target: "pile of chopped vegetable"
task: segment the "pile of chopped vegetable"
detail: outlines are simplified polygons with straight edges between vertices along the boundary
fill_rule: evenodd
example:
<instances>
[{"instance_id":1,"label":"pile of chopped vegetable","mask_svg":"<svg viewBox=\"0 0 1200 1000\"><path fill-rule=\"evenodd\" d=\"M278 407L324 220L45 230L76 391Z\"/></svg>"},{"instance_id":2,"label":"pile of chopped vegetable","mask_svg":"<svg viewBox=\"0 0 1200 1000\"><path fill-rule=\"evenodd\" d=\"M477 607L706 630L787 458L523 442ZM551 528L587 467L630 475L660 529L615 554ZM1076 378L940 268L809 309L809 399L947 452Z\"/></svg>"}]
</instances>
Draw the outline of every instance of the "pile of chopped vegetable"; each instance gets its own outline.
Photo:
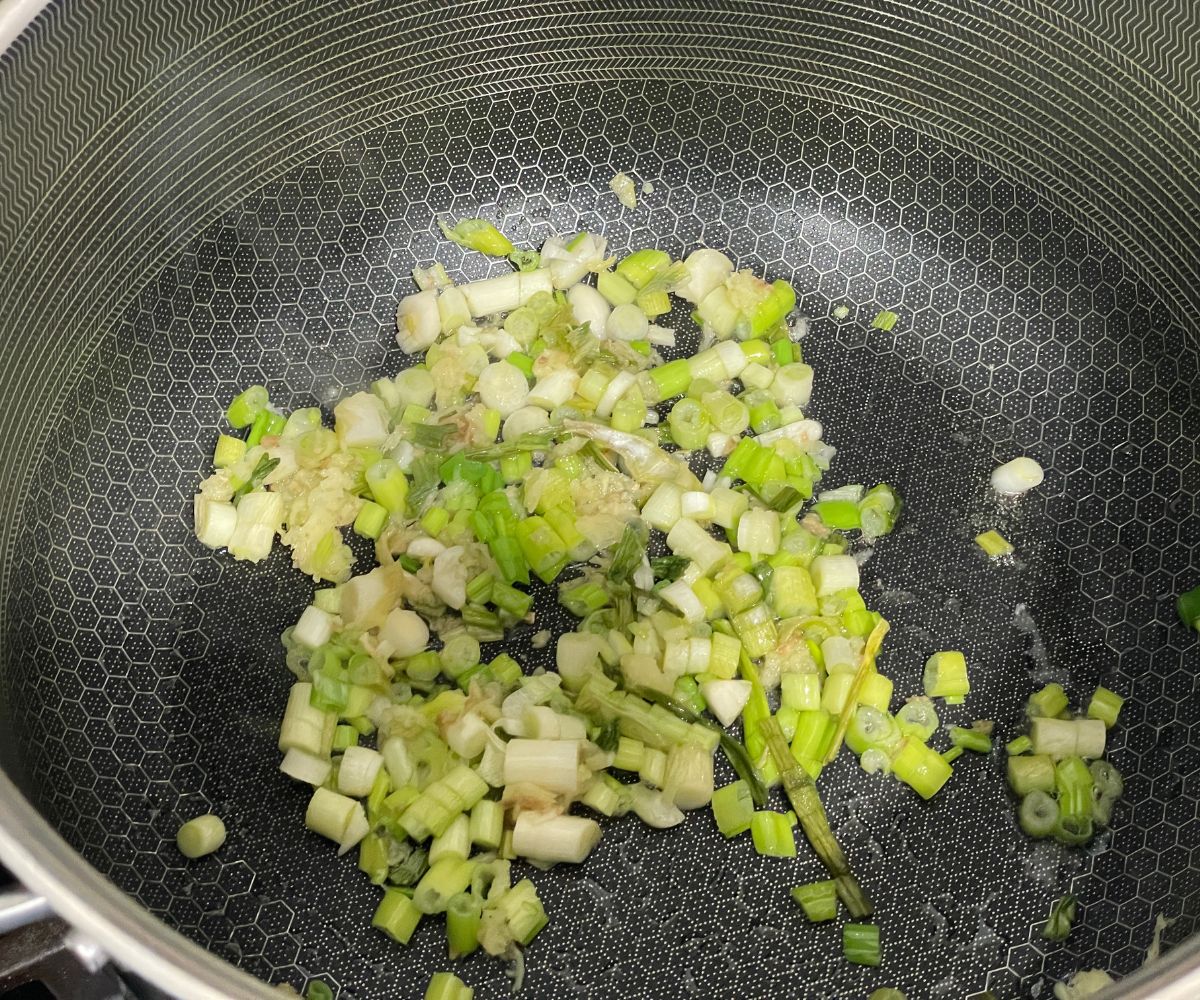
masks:
<instances>
[{"instance_id":1,"label":"pile of chopped vegetable","mask_svg":"<svg viewBox=\"0 0 1200 1000\"><path fill-rule=\"evenodd\" d=\"M1109 825L1114 807L1123 792L1122 775L1104 757L1108 730L1116 724L1124 699L1107 688L1097 687L1084 713L1072 713L1065 690L1058 683L1048 684L1032 696L1027 705L1028 733L1014 738L1007 746L1008 783L1019 800L1018 816L1021 829L1033 838L1052 837L1065 845L1081 845L1090 841L1097 829Z\"/></svg>"},{"instance_id":2,"label":"pile of chopped vegetable","mask_svg":"<svg viewBox=\"0 0 1200 1000\"><path fill-rule=\"evenodd\" d=\"M347 853L382 893L373 925L403 944L426 918L444 913L451 959L483 950L515 961L548 921L533 881L513 875L517 858L542 866L583 863L602 836L602 820L632 812L652 827L671 827L706 805L726 838L747 832L762 855L794 857L798 825L829 872L829 881L792 890L810 920L833 919L841 902L856 922L873 912L830 829L814 783L845 742L867 771L890 773L929 799L949 780L957 753L990 750L990 722L951 730L948 751L929 747L940 723L932 698L960 704L970 689L963 653L938 651L925 666L925 695L891 711L893 684L875 665L889 623L864 603L849 531L870 541L891 531L901 500L887 484L816 491L836 452L807 415L814 373L803 359L790 284L764 281L714 249L699 249L680 262L653 248L614 260L598 234L548 239L538 252L518 250L488 222L470 219L442 231L462 246L511 261L511 274L455 285L440 264L414 272L419 290L399 303L397 342L419 362L339 401L327 428L318 408L279 412L262 386L251 386L230 403L226 419L245 436L222 435L195 504L195 531L203 543L245 560L262 561L280 538L298 569L325 584L282 639L295 677L278 739L284 773L312 789L305 823ZM1075 739L1013 758L1014 788L1054 804L1055 821L1037 831L1089 832L1069 819L1099 780ZM576 626L556 638L553 670L530 668L492 644L540 630L533 591L552 587ZM878 928L860 921L844 928L847 960L877 966L881 955ZM676 331L660 323L681 300L700 329L696 353L675 357ZM346 528L373 542L376 566L356 576ZM714 753L727 755L738 780L714 790ZM1048 741L1058 708L1034 719L1032 741ZM443 973L434 996L471 996L454 977ZM1049 788L1021 762L1052 760ZM769 789L780 784L791 811L768 810Z\"/></svg>"}]
</instances>

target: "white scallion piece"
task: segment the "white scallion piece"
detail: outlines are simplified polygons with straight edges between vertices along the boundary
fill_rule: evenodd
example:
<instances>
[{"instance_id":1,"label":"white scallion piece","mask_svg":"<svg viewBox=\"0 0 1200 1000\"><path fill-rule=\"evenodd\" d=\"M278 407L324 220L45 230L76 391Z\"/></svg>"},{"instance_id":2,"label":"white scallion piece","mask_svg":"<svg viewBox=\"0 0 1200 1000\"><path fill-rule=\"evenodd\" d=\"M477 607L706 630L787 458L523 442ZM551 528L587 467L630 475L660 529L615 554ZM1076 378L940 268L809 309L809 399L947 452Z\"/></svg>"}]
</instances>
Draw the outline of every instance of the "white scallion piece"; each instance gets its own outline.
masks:
<instances>
[{"instance_id":1,"label":"white scallion piece","mask_svg":"<svg viewBox=\"0 0 1200 1000\"><path fill-rule=\"evenodd\" d=\"M236 507L231 503L219 501L203 495L197 495L194 500L194 519L196 535L202 544L212 549L223 548L229 545L236 529L238 517Z\"/></svg>"},{"instance_id":2,"label":"white scallion piece","mask_svg":"<svg viewBox=\"0 0 1200 1000\"><path fill-rule=\"evenodd\" d=\"M319 757L297 748L292 748L287 751L280 766L282 772L295 780L315 786L323 785L331 773L332 765L329 757Z\"/></svg>"},{"instance_id":3,"label":"white scallion piece","mask_svg":"<svg viewBox=\"0 0 1200 1000\"><path fill-rule=\"evenodd\" d=\"M522 782L532 783L553 792L574 796L579 792L579 742L563 740L535 740L518 738L509 741L505 749L504 781L506 785Z\"/></svg>"},{"instance_id":4,"label":"white scallion piece","mask_svg":"<svg viewBox=\"0 0 1200 1000\"><path fill-rule=\"evenodd\" d=\"M810 571L818 596L827 596L841 590L858 589L860 580L858 563L851 555L821 555L813 560Z\"/></svg>"},{"instance_id":5,"label":"white scallion piece","mask_svg":"<svg viewBox=\"0 0 1200 1000\"><path fill-rule=\"evenodd\" d=\"M213 853L222 846L226 838L226 826L219 816L206 814L188 821L182 825L177 833L176 841L179 851L191 860Z\"/></svg>"},{"instance_id":6,"label":"white scallion piece","mask_svg":"<svg viewBox=\"0 0 1200 1000\"><path fill-rule=\"evenodd\" d=\"M333 633L335 621L334 616L314 605L309 605L302 613L293 630L293 639L310 649L316 649L329 641Z\"/></svg>"},{"instance_id":7,"label":"white scallion piece","mask_svg":"<svg viewBox=\"0 0 1200 1000\"><path fill-rule=\"evenodd\" d=\"M350 746L344 751L338 773L338 790L341 794L356 798L365 797L370 793L375 780L384 763L384 757L376 750L361 746Z\"/></svg>"},{"instance_id":8,"label":"white scallion piece","mask_svg":"<svg viewBox=\"0 0 1200 1000\"><path fill-rule=\"evenodd\" d=\"M523 810L517 818L512 831L512 849L517 855L545 863L580 863L586 859L601 838L599 823L584 817L564 815L557 816Z\"/></svg>"},{"instance_id":9,"label":"white scallion piece","mask_svg":"<svg viewBox=\"0 0 1200 1000\"><path fill-rule=\"evenodd\" d=\"M1041 466L1032 458L1020 456L996 468L991 475L991 485L996 492L1005 495L1020 495L1041 484L1044 479L1044 472Z\"/></svg>"},{"instance_id":10,"label":"white scallion piece","mask_svg":"<svg viewBox=\"0 0 1200 1000\"><path fill-rule=\"evenodd\" d=\"M708 681L700 685L700 689L710 712L727 728L737 720L748 701L752 690L751 681L736 679Z\"/></svg>"}]
</instances>

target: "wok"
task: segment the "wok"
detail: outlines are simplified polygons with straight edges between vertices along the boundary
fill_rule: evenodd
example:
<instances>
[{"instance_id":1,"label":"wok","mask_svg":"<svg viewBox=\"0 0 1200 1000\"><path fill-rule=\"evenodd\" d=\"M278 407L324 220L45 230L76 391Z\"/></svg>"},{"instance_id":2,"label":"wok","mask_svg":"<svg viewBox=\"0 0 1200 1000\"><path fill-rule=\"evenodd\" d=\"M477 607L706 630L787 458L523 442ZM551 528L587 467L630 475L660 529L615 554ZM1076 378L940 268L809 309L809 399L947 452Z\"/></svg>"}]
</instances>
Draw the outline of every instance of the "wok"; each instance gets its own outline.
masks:
<instances>
[{"instance_id":1,"label":"wok","mask_svg":"<svg viewBox=\"0 0 1200 1000\"><path fill-rule=\"evenodd\" d=\"M1191 555L1200 529L1196 309L1200 302L1198 8L1138 0L757 3L463 0L457 3L63 2L8 5L6 26L32 20L0 60L0 503L0 858L63 917L148 981L181 998L271 996L257 983L326 979L346 997L418 996L446 956L434 927L403 949L367 928L375 891L303 828L304 795L276 772L275 730L289 681L277 637L311 592L279 552L262 566L233 565L193 540L188 502L206 467L223 405L242 385L264 381L284 406L323 405L403 363L389 329L411 267L437 256L465 278L485 269L437 236L433 215L488 214L519 242L592 227L620 251L652 244L677 254L706 243L795 286L812 326L805 352L818 373L814 409L840 453L828 482L890 481L908 501L902 526L866 563L867 599L893 622L884 661L901 697L918 691L920 664L933 648L968 649L976 684L965 714L1011 724L1036 684L1062 679L1077 703L1100 681L1130 696L1110 751L1128 789L1111 831L1084 851L1033 844L1015 829L998 756L961 761L951 785L929 804L841 759L820 782L832 823L878 907L887 956L880 971L845 964L833 928L804 926L785 890L820 873L811 855L784 863L722 841L703 814L668 836L619 820L584 867L535 876L552 921L528 953L528 996L862 996L885 984L917 997L1038 995L1079 967L1110 969L1125 996L1193 997L1200 988L1196 639L1174 620L1173 596L1198 582ZM999 506L985 485L991 467L1022 452L1046 466L1046 483L1017 506ZM231 837L217 855L186 864L171 846L179 821L210 809L225 817ZM1069 941L1051 945L1039 933L1052 901L1071 890L1082 912ZM476 955L460 973L486 998L508 993L501 965ZM994 526L1018 546L1015 566L988 564L971 539ZM636 211L622 210L606 186L617 169L653 185ZM1161 915L1167 956L1139 972ZM902 317L892 333L869 328L882 308Z\"/></svg>"}]
</instances>

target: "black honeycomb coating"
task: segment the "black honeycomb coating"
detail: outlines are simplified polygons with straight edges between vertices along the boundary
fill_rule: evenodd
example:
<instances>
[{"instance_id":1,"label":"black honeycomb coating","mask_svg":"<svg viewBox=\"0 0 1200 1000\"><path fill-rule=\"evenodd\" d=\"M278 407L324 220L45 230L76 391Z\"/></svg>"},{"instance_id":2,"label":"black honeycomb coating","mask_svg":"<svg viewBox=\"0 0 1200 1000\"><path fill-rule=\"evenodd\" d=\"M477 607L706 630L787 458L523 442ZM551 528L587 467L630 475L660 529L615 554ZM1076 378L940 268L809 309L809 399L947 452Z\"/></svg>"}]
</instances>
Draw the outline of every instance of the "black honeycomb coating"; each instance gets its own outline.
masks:
<instances>
[{"instance_id":1,"label":"black honeycomb coating","mask_svg":"<svg viewBox=\"0 0 1200 1000\"><path fill-rule=\"evenodd\" d=\"M1002 742L1035 683L1061 678L1079 703L1100 680L1132 696L1111 745L1128 787L1113 830L1085 852L1032 843L1016 833L999 758L962 757L950 786L927 805L893 781L864 776L846 755L820 781L832 821L879 910L887 963L877 972L844 963L836 925L807 927L785 890L821 874L805 847L796 862L756 858L746 838L723 844L705 810L668 835L616 821L587 865L534 876L553 920L529 952L530 996L861 996L889 984L914 997L956 997L985 988L1013 997L1082 965L1128 972L1142 961L1156 915L1181 916L1167 940L1190 934L1197 916L1198 749L1193 640L1173 622L1172 595L1193 582L1187 548L1197 531L1196 351L1167 308L1114 254L1026 186L929 136L833 106L757 90L650 82L613 88L578 84L477 99L352 138L244 197L144 286L72 384L30 481L9 578L6 688L27 785L37 805L93 864L171 924L266 980L327 979L347 997L419 996L428 973L446 966L442 933L432 920L405 950L366 928L377 891L301 824L306 795L276 772L276 729L289 679L276 638L311 593L281 553L253 568L208 553L190 536L189 497L206 468L224 404L239 387L262 380L282 406L322 405L403 363L390 327L411 266L437 255L456 276L481 277L488 264L440 240L432 217L485 212L520 243L585 227L604 231L616 252L651 244L678 254L703 243L730 251L741 265L794 281L812 328L804 348L818 375L813 410L841 451L827 483L888 480L907 498L904 521L863 568L866 597L894 623L883 662L901 697L917 692L924 656L939 648L968 649L975 691L946 721L995 718ZM226 818L230 840L218 855L185 865L169 845L180 820L210 808ZM1047 466L1047 482L1019 504L999 504L985 486L991 467L1022 452ZM1081 919L1066 944L1044 943L1038 932L1052 900L1068 888L1082 899ZM606 184L618 168L653 184L636 211L622 210ZM507 995L499 964L477 956L462 971L483 998ZM971 539L995 526L1018 547L1014 566L990 565ZM868 327L883 307L901 315L891 334Z\"/></svg>"}]
</instances>

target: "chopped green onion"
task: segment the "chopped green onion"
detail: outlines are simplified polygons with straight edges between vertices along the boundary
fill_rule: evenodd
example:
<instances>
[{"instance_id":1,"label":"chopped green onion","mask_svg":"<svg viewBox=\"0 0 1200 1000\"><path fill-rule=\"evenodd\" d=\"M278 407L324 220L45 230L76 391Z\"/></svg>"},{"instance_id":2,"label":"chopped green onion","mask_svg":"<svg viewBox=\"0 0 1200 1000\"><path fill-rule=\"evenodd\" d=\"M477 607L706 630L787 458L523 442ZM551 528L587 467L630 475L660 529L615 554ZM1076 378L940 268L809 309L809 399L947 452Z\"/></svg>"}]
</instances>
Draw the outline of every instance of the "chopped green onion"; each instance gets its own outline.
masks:
<instances>
[{"instance_id":1,"label":"chopped green onion","mask_svg":"<svg viewBox=\"0 0 1200 1000\"><path fill-rule=\"evenodd\" d=\"M833 879L796 886L791 889L791 897L803 910L807 919L814 923L831 920L836 917L838 904L836 884Z\"/></svg>"},{"instance_id":2,"label":"chopped green onion","mask_svg":"<svg viewBox=\"0 0 1200 1000\"><path fill-rule=\"evenodd\" d=\"M623 584L628 583L634 571L641 562L645 551L648 535L648 526L639 519L634 519L626 523L621 537L613 551L612 559L606 575L609 582L613 584Z\"/></svg>"},{"instance_id":3,"label":"chopped green onion","mask_svg":"<svg viewBox=\"0 0 1200 1000\"><path fill-rule=\"evenodd\" d=\"M963 754L964 750L963 746L953 746L940 754L947 763L952 763L956 760Z\"/></svg>"},{"instance_id":4,"label":"chopped green onion","mask_svg":"<svg viewBox=\"0 0 1200 1000\"><path fill-rule=\"evenodd\" d=\"M523 250L515 250L508 254L508 259L517 271L524 273L536 270L542 261L540 255L537 251Z\"/></svg>"},{"instance_id":5,"label":"chopped green onion","mask_svg":"<svg viewBox=\"0 0 1200 1000\"><path fill-rule=\"evenodd\" d=\"M280 463L280 459L271 457L264 454L257 462L248 480L235 490L232 497L232 502L236 504L245 496L259 489L267 477Z\"/></svg>"},{"instance_id":6,"label":"chopped green onion","mask_svg":"<svg viewBox=\"0 0 1200 1000\"><path fill-rule=\"evenodd\" d=\"M196 859L212 853L222 846L226 838L226 830L224 822L215 814L205 814L188 821L181 825L176 836L176 843L180 852L189 859Z\"/></svg>"},{"instance_id":7,"label":"chopped green onion","mask_svg":"<svg viewBox=\"0 0 1200 1000\"><path fill-rule=\"evenodd\" d=\"M1077 914L1077 898L1070 894L1065 894L1053 904L1048 920L1042 931L1042 938L1053 941L1062 941L1068 937Z\"/></svg>"},{"instance_id":8,"label":"chopped green onion","mask_svg":"<svg viewBox=\"0 0 1200 1000\"><path fill-rule=\"evenodd\" d=\"M1096 689L1088 706L1087 713L1088 717L1102 721L1107 729L1111 729L1115 724L1125 698L1106 688L1101 686Z\"/></svg>"},{"instance_id":9,"label":"chopped green onion","mask_svg":"<svg viewBox=\"0 0 1200 1000\"><path fill-rule=\"evenodd\" d=\"M1050 683L1030 697L1027 706L1027 713L1030 718L1038 717L1050 719L1056 718L1068 708L1068 699L1061 685L1054 683Z\"/></svg>"},{"instance_id":10,"label":"chopped green onion","mask_svg":"<svg viewBox=\"0 0 1200 1000\"><path fill-rule=\"evenodd\" d=\"M1008 783L1016 795L1023 797L1034 791L1053 792L1055 788L1055 772L1053 759L1046 755L1022 755L1008 757L1007 762Z\"/></svg>"},{"instance_id":11,"label":"chopped green onion","mask_svg":"<svg viewBox=\"0 0 1200 1000\"><path fill-rule=\"evenodd\" d=\"M241 429L250 426L256 417L267 407L269 401L268 390L263 385L252 385L243 391L231 401L226 411L226 418L233 428Z\"/></svg>"},{"instance_id":12,"label":"chopped green onion","mask_svg":"<svg viewBox=\"0 0 1200 1000\"><path fill-rule=\"evenodd\" d=\"M482 907L477 897L470 892L462 892L453 897L449 902L446 912L446 928L449 951L449 957L453 960L472 954L479 946L478 938L482 913Z\"/></svg>"},{"instance_id":13,"label":"chopped green onion","mask_svg":"<svg viewBox=\"0 0 1200 1000\"><path fill-rule=\"evenodd\" d=\"M894 312L888 310L884 310L877 314L871 324L872 328L879 329L885 331L890 331L894 328L900 317Z\"/></svg>"},{"instance_id":14,"label":"chopped green onion","mask_svg":"<svg viewBox=\"0 0 1200 1000\"><path fill-rule=\"evenodd\" d=\"M308 983L304 996L304 1000L334 1000L334 993L331 987L322 981L314 979Z\"/></svg>"},{"instance_id":15,"label":"chopped green onion","mask_svg":"<svg viewBox=\"0 0 1200 1000\"><path fill-rule=\"evenodd\" d=\"M1022 831L1031 837L1040 839L1050 836L1055 830L1059 822L1060 812L1058 804L1052 796L1045 791L1034 790L1023 797L1018 812L1019 823Z\"/></svg>"},{"instance_id":16,"label":"chopped green onion","mask_svg":"<svg viewBox=\"0 0 1200 1000\"><path fill-rule=\"evenodd\" d=\"M1015 738L1006 745L1006 751L1010 756L1014 756L1024 754L1028 752L1032 749L1032 743L1030 739L1026 734Z\"/></svg>"},{"instance_id":17,"label":"chopped green onion","mask_svg":"<svg viewBox=\"0 0 1200 1000\"><path fill-rule=\"evenodd\" d=\"M1177 597L1177 610L1179 618L1184 625L1196 631L1200 631L1200 585Z\"/></svg>"},{"instance_id":18,"label":"chopped green onion","mask_svg":"<svg viewBox=\"0 0 1200 1000\"><path fill-rule=\"evenodd\" d=\"M976 536L975 541L990 558L997 558L1011 554L1014 550L1012 545L995 530L990 530Z\"/></svg>"},{"instance_id":19,"label":"chopped green onion","mask_svg":"<svg viewBox=\"0 0 1200 1000\"><path fill-rule=\"evenodd\" d=\"M945 698L962 697L969 693L970 688L965 657L960 651L943 651L932 655L926 663L924 674L924 690L927 697L941 697Z\"/></svg>"},{"instance_id":20,"label":"chopped green onion","mask_svg":"<svg viewBox=\"0 0 1200 1000\"><path fill-rule=\"evenodd\" d=\"M861 519L859 505L849 500L830 500L819 502L813 505L813 510L821 519L826 526L836 530L845 530L858 529L861 525Z\"/></svg>"},{"instance_id":21,"label":"chopped green onion","mask_svg":"<svg viewBox=\"0 0 1200 1000\"><path fill-rule=\"evenodd\" d=\"M1093 778L1087 765L1080 757L1070 756L1055 765L1055 781L1061 816L1065 819L1090 819L1093 800Z\"/></svg>"},{"instance_id":22,"label":"chopped green onion","mask_svg":"<svg viewBox=\"0 0 1200 1000\"><path fill-rule=\"evenodd\" d=\"M760 725L763 737L778 770L788 798L812 847L837 884L839 896L853 917L858 918L869 916L872 911L871 905L849 868L845 855L829 827L828 820L811 776L795 762L776 720L768 716Z\"/></svg>"},{"instance_id":23,"label":"chopped green onion","mask_svg":"<svg viewBox=\"0 0 1200 1000\"><path fill-rule=\"evenodd\" d=\"M979 753L989 753L992 747L991 739L986 733L976 728L967 728L956 726L951 726L949 732L950 738L953 746Z\"/></svg>"},{"instance_id":24,"label":"chopped green onion","mask_svg":"<svg viewBox=\"0 0 1200 1000\"><path fill-rule=\"evenodd\" d=\"M867 1000L907 1000L907 995L898 989L887 987L881 987L870 994ZM982 994L972 994L969 1000L994 1000L994 997L986 997ZM840 310L834 310L835 318L844 318L844 316L838 317L837 314ZM844 307L840 307L848 315L849 310Z\"/></svg>"},{"instance_id":25,"label":"chopped green onion","mask_svg":"<svg viewBox=\"0 0 1200 1000\"><path fill-rule=\"evenodd\" d=\"M786 814L770 811L757 811L752 814L750 828L755 849L760 855L776 857L795 857L797 852L792 825Z\"/></svg>"},{"instance_id":26,"label":"chopped green onion","mask_svg":"<svg viewBox=\"0 0 1200 1000\"><path fill-rule=\"evenodd\" d=\"M472 1000L474 993L473 988L469 987L454 974L447 972L437 972L431 978L424 995L424 1000Z\"/></svg>"},{"instance_id":27,"label":"chopped green onion","mask_svg":"<svg viewBox=\"0 0 1200 1000\"><path fill-rule=\"evenodd\" d=\"M516 251L513 245L490 221L475 218L462 220L452 228L443 220L439 219L438 224L444 236L458 245L496 257L506 257Z\"/></svg>"},{"instance_id":28,"label":"chopped green onion","mask_svg":"<svg viewBox=\"0 0 1200 1000\"><path fill-rule=\"evenodd\" d=\"M449 424L429 424L422 423L413 425L410 429L409 436L415 445L432 451L438 451L444 447L446 438L453 432L454 428Z\"/></svg>"},{"instance_id":29,"label":"chopped green onion","mask_svg":"<svg viewBox=\"0 0 1200 1000\"><path fill-rule=\"evenodd\" d=\"M922 798L927 800L937 793L953 773L950 766L938 753L916 739L909 736L903 743L893 758L893 771L895 775L915 790Z\"/></svg>"},{"instance_id":30,"label":"chopped green onion","mask_svg":"<svg viewBox=\"0 0 1200 1000\"><path fill-rule=\"evenodd\" d=\"M372 501L364 501L353 523L353 529L359 536L372 539L378 539L386 525L389 515L388 509Z\"/></svg>"},{"instance_id":31,"label":"chopped green onion","mask_svg":"<svg viewBox=\"0 0 1200 1000\"><path fill-rule=\"evenodd\" d=\"M718 829L724 837L731 838L751 829L754 812L754 804L749 785L744 781L738 780L715 791L711 801L711 809Z\"/></svg>"},{"instance_id":32,"label":"chopped green onion","mask_svg":"<svg viewBox=\"0 0 1200 1000\"><path fill-rule=\"evenodd\" d=\"M242 439L220 434L214 450L213 461L214 467L218 469L226 468L235 465L244 456L247 449L247 442Z\"/></svg>"},{"instance_id":33,"label":"chopped green onion","mask_svg":"<svg viewBox=\"0 0 1200 1000\"><path fill-rule=\"evenodd\" d=\"M384 932L394 940L401 944L408 944L423 915L408 894L399 889L387 889L372 919L372 926Z\"/></svg>"},{"instance_id":34,"label":"chopped green onion","mask_svg":"<svg viewBox=\"0 0 1200 1000\"><path fill-rule=\"evenodd\" d=\"M868 924L846 923L843 927L843 953L848 962L855 964L869 966L879 966L881 962L880 934L878 925Z\"/></svg>"}]
</instances>

